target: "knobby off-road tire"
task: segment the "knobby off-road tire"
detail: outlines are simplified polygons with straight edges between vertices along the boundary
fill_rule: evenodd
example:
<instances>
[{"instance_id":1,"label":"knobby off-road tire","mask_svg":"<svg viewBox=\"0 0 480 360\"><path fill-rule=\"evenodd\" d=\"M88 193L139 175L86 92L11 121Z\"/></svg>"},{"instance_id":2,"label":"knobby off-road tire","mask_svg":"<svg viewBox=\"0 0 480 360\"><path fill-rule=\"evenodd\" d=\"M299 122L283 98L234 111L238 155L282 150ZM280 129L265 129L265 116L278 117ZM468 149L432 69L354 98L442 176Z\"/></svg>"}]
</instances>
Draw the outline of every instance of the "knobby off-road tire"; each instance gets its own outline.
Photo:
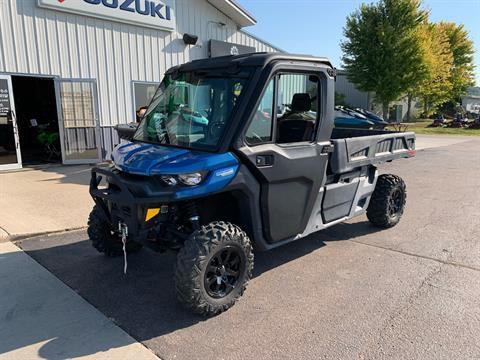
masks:
<instances>
[{"instance_id":1,"label":"knobby off-road tire","mask_svg":"<svg viewBox=\"0 0 480 360\"><path fill-rule=\"evenodd\" d=\"M117 234L113 233L110 225L105 221L100 209L95 204L89 216L87 232L94 248L98 251L110 257L119 256L123 254L123 244ZM141 249L142 245L141 244L130 240L131 241L127 241L126 248L127 253L133 253Z\"/></svg>"},{"instance_id":2,"label":"knobby off-road tire","mask_svg":"<svg viewBox=\"0 0 480 360\"><path fill-rule=\"evenodd\" d=\"M390 174L379 175L376 186L367 210L367 216L370 222L374 225L381 228L389 228L395 226L400 220L403 214L406 202L407 193L406 192L406 186L403 180L398 176Z\"/></svg>"},{"instance_id":3,"label":"knobby off-road tire","mask_svg":"<svg viewBox=\"0 0 480 360\"><path fill-rule=\"evenodd\" d=\"M178 254L175 272L175 286L178 299L182 304L196 313L206 316L217 315L231 307L243 293L252 274L254 259L251 243L246 233L235 225L225 222L212 222L191 234Z\"/></svg>"}]
</instances>

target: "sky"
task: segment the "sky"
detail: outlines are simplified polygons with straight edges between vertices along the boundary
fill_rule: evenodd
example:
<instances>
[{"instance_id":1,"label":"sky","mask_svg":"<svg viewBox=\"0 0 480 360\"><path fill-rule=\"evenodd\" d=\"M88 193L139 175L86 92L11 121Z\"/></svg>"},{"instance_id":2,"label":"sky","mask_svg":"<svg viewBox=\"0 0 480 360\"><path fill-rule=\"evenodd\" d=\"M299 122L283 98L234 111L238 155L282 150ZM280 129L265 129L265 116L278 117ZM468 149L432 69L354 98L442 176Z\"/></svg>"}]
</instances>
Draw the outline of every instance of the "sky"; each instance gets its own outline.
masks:
<instances>
[{"instance_id":1,"label":"sky","mask_svg":"<svg viewBox=\"0 0 480 360\"><path fill-rule=\"evenodd\" d=\"M347 15L359 7L362 2L371 3L371 0L362 1L358 0L237 0L237 2L250 12L258 21L257 25L243 29L288 52L328 57L337 67L341 67L341 54L340 43L343 38L343 28L345 24ZM476 52L475 59L477 68L476 73L477 86L480 86L480 0L424 0L424 7L430 10L430 21L437 22L443 20L464 24L474 42Z\"/></svg>"}]
</instances>

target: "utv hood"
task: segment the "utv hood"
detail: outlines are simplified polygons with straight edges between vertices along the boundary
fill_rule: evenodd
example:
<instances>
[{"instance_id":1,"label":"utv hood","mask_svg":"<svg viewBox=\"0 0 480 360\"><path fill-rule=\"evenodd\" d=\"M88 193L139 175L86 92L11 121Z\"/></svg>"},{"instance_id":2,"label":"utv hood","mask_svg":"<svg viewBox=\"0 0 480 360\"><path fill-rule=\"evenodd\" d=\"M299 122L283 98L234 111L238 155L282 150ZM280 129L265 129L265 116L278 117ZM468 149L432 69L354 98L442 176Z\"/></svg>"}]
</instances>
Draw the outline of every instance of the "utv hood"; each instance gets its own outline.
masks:
<instances>
[{"instance_id":1,"label":"utv hood","mask_svg":"<svg viewBox=\"0 0 480 360\"><path fill-rule=\"evenodd\" d=\"M230 153L225 153L221 154L197 151L186 149L136 142L134 143L120 144L112 151L112 159L116 168L124 172L134 174L148 176L162 174L168 174L172 175L202 171L208 171L215 170L231 166L238 165L237 159Z\"/></svg>"}]
</instances>

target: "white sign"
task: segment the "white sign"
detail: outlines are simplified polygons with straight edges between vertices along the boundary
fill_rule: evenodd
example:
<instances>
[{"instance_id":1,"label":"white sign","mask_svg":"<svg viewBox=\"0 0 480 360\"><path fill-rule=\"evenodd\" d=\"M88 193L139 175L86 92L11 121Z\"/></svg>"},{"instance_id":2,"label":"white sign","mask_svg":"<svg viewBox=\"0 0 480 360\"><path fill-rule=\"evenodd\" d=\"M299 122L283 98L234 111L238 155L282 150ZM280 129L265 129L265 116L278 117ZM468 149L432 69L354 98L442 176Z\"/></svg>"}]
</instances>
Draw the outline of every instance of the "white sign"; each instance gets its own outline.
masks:
<instances>
[{"instance_id":1,"label":"white sign","mask_svg":"<svg viewBox=\"0 0 480 360\"><path fill-rule=\"evenodd\" d=\"M100 18L112 20L159 29L169 30L171 31L175 29L175 22L174 9L164 0L38 0L38 6L55 10L80 14Z\"/></svg>"}]
</instances>

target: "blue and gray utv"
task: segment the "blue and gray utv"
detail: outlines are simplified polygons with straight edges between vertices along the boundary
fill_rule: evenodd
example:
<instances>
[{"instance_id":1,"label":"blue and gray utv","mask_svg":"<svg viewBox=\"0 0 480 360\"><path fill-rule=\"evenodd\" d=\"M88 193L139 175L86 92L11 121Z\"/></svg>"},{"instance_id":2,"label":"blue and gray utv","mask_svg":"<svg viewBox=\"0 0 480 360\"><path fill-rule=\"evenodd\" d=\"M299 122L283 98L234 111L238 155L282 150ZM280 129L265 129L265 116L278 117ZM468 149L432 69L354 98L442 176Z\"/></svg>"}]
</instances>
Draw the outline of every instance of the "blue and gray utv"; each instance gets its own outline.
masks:
<instances>
[{"instance_id":1,"label":"blue and gray utv","mask_svg":"<svg viewBox=\"0 0 480 360\"><path fill-rule=\"evenodd\" d=\"M402 179L394 175L378 175L376 166L380 163L415 156L415 135L411 133L341 128L334 129L335 70L327 59L292 55L258 53L194 61L171 69L167 72L137 129L120 128L119 133L125 141L113 150L111 166L93 168L90 189L95 205L90 217L88 233L95 249L108 255L131 253L146 245L159 251L170 250L178 251L175 273L175 285L179 300L197 313L213 315L226 310L242 295L251 276L254 263L253 251L268 250L296 240L364 213L373 225L384 228L395 226L403 214L407 190Z\"/></svg>"}]
</instances>

